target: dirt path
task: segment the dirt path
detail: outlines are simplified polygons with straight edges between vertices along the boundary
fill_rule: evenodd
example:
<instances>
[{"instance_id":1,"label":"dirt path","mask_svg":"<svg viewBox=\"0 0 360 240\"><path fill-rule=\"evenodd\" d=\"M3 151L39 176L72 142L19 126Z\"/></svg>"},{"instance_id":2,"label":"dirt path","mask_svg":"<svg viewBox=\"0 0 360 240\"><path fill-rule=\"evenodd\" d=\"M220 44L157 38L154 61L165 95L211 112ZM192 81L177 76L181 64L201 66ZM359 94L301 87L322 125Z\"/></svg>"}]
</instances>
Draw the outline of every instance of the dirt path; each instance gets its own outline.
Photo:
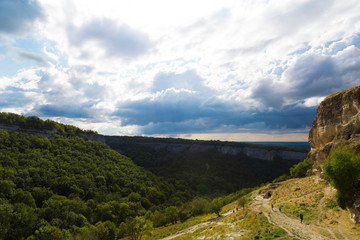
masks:
<instances>
[{"instance_id":1,"label":"dirt path","mask_svg":"<svg viewBox=\"0 0 360 240\"><path fill-rule=\"evenodd\" d=\"M272 224L281 228L289 235L283 238L292 237L300 239L322 240L333 239L337 240L338 239L332 230L320 224L326 199L329 194L330 194L331 190L330 186L325 186L311 191L301 195L300 197L307 195L324 188L324 197L320 200L318 208L319 208L319 212L317 217L317 221L315 224L303 223L300 222L300 219L295 219L291 218L280 212L276 209L272 210L270 204L270 199L264 199L261 195L257 195L254 200L250 206L253 210L257 212L261 212L268 220ZM221 216L210 220L206 222L198 224L186 229L182 230L175 234L162 239L163 240L169 240L181 236L185 234L192 233L201 228L208 226L217 222L221 219L232 214L234 212L230 211ZM340 239L348 240L342 229L341 223L338 226L338 231L341 236Z\"/></svg>"},{"instance_id":2,"label":"dirt path","mask_svg":"<svg viewBox=\"0 0 360 240\"><path fill-rule=\"evenodd\" d=\"M167 237L160 240L168 240L173 239L177 237L182 236L182 235L194 232L199 229L205 227L209 225L214 224L221 219L232 214L233 212L232 210L225 213L218 217L211 219L206 222L198 224L188 228L182 230L173 235Z\"/></svg>"},{"instance_id":3,"label":"dirt path","mask_svg":"<svg viewBox=\"0 0 360 240\"><path fill-rule=\"evenodd\" d=\"M348 240L347 236L345 235L342 229L341 223L339 223L338 226L338 230L341 235L343 238L343 239ZM342 213L342 217L344 217L344 213Z\"/></svg>"},{"instance_id":4,"label":"dirt path","mask_svg":"<svg viewBox=\"0 0 360 240\"><path fill-rule=\"evenodd\" d=\"M288 217L284 214L279 212L278 210L272 211L269 203L269 199L265 199L260 195L256 197L254 202L252 206L255 211L259 211L262 207L266 208L269 213L265 215L270 220L268 221L272 223L277 226L278 226L286 231L290 236L302 239L315 239L313 240L327 239L327 238L317 233L312 230L310 225L305 224L301 224L299 220L296 220Z\"/></svg>"}]
</instances>

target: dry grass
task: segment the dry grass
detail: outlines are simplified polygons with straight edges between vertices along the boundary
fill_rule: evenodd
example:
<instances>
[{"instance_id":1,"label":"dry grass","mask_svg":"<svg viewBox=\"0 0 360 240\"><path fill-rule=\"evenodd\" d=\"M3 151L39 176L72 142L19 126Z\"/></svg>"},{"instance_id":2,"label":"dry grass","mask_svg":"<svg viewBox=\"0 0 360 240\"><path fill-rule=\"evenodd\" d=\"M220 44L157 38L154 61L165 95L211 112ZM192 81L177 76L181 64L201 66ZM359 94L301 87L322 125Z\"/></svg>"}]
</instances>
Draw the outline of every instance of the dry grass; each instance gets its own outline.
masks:
<instances>
[{"instance_id":1,"label":"dry grass","mask_svg":"<svg viewBox=\"0 0 360 240\"><path fill-rule=\"evenodd\" d=\"M360 225L356 225L350 221L349 212L341 209L337 206L335 197L336 191L330 187L323 181L313 176L299 179L291 179L283 182L275 189L273 189L273 195L270 203L274 204L276 209L281 206L284 214L293 219L298 219L301 212L304 216L304 223L308 225L314 231L329 239L345 239L344 235L349 239L360 239ZM222 239L226 238L239 239L291 239L285 231L277 226L270 224L264 215L268 210L264 207L259 208L264 214L260 214L248 207L244 210L240 209L236 212L215 222L204 225L174 239L178 240L193 239ZM212 214L191 219L183 224L177 224L154 230L154 236L148 239L158 239L173 234L182 229L207 221L216 216ZM236 208L237 204L236 201L222 208L222 214ZM253 197L269 188L269 184L249 194Z\"/></svg>"}]
</instances>

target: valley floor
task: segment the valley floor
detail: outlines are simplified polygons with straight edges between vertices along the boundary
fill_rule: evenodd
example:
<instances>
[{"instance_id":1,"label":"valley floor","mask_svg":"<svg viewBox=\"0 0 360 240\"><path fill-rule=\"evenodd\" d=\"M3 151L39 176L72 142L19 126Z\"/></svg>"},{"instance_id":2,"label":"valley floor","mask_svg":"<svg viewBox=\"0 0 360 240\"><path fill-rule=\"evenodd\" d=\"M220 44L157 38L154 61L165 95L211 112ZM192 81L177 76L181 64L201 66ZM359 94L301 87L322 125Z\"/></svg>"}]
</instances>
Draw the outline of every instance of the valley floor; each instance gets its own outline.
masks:
<instances>
[{"instance_id":1,"label":"valley floor","mask_svg":"<svg viewBox=\"0 0 360 240\"><path fill-rule=\"evenodd\" d=\"M174 239L178 240L183 239L272 239L350 239L360 239L360 226L351 222L348 211L344 211L337 206L335 198L336 191L316 176L297 179L293 179L276 184L270 184L255 191L250 194L251 202L246 208L233 212L237 206L235 202L224 207L222 216L217 218L213 218L161 239L166 240ZM301 224L299 216L301 212L304 216L304 220ZM272 193L270 198L264 198L265 193ZM151 239L159 239L155 232ZM274 206L273 210L270 205ZM281 205L281 213L279 208Z\"/></svg>"}]
</instances>

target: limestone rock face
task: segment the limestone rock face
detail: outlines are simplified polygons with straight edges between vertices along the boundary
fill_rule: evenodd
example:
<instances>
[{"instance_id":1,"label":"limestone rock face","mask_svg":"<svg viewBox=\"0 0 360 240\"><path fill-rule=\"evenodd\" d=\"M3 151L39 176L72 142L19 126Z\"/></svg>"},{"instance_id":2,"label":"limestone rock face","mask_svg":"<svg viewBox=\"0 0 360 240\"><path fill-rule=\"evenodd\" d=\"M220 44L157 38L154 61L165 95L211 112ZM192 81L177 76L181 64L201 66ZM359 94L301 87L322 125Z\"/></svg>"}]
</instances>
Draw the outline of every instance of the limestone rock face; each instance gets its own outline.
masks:
<instances>
[{"instance_id":1,"label":"limestone rock face","mask_svg":"<svg viewBox=\"0 0 360 240\"><path fill-rule=\"evenodd\" d=\"M243 154L249 157L268 161L272 161L279 158L284 159L301 161L305 159L307 155L307 153L299 151L284 150L278 149L269 149L253 146L240 146L242 147L211 144L200 144L172 143L150 142L149 143L143 142L135 142L131 142L136 145L140 145L145 147L154 149L155 151L164 150L172 153L176 153L184 151L195 152L204 152L208 151L215 150L220 153L226 155L231 155L235 156L239 154ZM123 154L124 150L122 147L125 143L123 137L111 136L105 136L105 143L107 144L117 151Z\"/></svg>"},{"instance_id":2,"label":"limestone rock face","mask_svg":"<svg viewBox=\"0 0 360 240\"><path fill-rule=\"evenodd\" d=\"M323 165L331 150L341 145L345 145L354 148L360 148L360 86L358 86L353 88L336 93L329 96L322 101L317 110L317 115L312 125L309 135L309 141L311 148L307 158L314 163L314 172L321 175Z\"/></svg>"}]
</instances>

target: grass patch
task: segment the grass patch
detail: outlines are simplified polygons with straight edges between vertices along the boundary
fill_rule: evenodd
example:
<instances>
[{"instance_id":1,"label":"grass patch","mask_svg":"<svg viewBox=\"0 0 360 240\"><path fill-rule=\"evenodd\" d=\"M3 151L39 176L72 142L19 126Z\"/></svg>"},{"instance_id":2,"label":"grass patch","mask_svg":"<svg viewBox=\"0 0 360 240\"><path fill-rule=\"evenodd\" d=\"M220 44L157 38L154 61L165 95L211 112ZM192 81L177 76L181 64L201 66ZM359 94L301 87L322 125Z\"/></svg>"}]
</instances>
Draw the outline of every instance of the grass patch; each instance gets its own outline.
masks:
<instances>
[{"instance_id":1,"label":"grass patch","mask_svg":"<svg viewBox=\"0 0 360 240\"><path fill-rule=\"evenodd\" d=\"M248 230L241 239L275 239L286 236L287 234L283 229L275 226L269 223L267 219L263 214L259 214L249 210L248 210L244 212L238 217L243 219L243 221L239 221L236 226L240 228Z\"/></svg>"},{"instance_id":2,"label":"grass patch","mask_svg":"<svg viewBox=\"0 0 360 240\"><path fill-rule=\"evenodd\" d=\"M334 209L334 208L338 207L338 205L336 201L337 200L331 200L325 203L326 208L330 209Z\"/></svg>"}]
</instances>

